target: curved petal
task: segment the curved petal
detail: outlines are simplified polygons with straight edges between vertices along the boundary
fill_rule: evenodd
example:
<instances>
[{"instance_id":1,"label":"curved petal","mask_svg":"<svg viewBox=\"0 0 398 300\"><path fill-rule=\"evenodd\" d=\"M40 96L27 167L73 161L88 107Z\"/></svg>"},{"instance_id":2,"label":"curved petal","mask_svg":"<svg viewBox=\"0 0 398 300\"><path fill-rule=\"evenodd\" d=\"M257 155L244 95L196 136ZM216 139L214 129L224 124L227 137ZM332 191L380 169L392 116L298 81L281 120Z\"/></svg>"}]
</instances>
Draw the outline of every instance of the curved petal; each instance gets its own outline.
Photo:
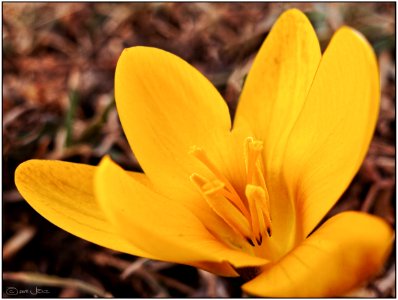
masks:
<instances>
[{"instance_id":1,"label":"curved petal","mask_svg":"<svg viewBox=\"0 0 398 300\"><path fill-rule=\"evenodd\" d=\"M297 9L292 9L283 13L274 25L257 55L244 85L237 109L234 127L239 127L243 121L248 121L256 137L264 142L265 177L268 187L272 209L272 216L275 230L273 234L274 239L286 239L293 230L294 220L293 205L283 187L283 181L280 175L281 166L288 136L296 120L303 105L321 58L321 53L316 34L311 24L305 15ZM286 220L292 220L289 224Z\"/></svg>"},{"instance_id":2,"label":"curved petal","mask_svg":"<svg viewBox=\"0 0 398 300\"><path fill-rule=\"evenodd\" d=\"M152 191L129 176L108 158L104 158L100 164L95 179L95 186L96 194L103 209L109 219L122 236L138 247L151 254L160 260L196 265L200 262L210 262L219 263L228 262L237 267L244 266L263 265L268 261L250 255L238 250L234 250L215 239L193 213L184 207ZM220 270L217 264L215 271Z\"/></svg>"},{"instance_id":3,"label":"curved petal","mask_svg":"<svg viewBox=\"0 0 398 300\"><path fill-rule=\"evenodd\" d=\"M60 161L36 160L29 160L19 165L15 174L15 182L18 189L21 194L31 206L45 218L57 226L70 233L96 244L115 250L139 256L152 257L144 251L132 245L115 232L100 208L93 194L93 178L96 168L92 166ZM130 175L140 182L145 182L146 178L143 174L135 173L130 173Z\"/></svg>"},{"instance_id":4,"label":"curved petal","mask_svg":"<svg viewBox=\"0 0 398 300\"><path fill-rule=\"evenodd\" d=\"M255 59L245 82L239 102L236 114L234 127L239 126L242 118L249 122L257 138L263 140L266 148L266 156L272 154L273 148L277 147L280 139L290 131L303 105L321 58L321 53L316 34L311 24L305 15L297 9L291 9L282 14L272 28Z\"/></svg>"},{"instance_id":5,"label":"curved petal","mask_svg":"<svg viewBox=\"0 0 398 300\"><path fill-rule=\"evenodd\" d=\"M306 102L290 136L287 146L284 164L284 171L297 205L297 215L298 219L300 240L304 239L335 203L347 187L362 163L374 131L379 109L379 83L376 59L371 47L359 33L347 27L343 27L334 35L323 57Z\"/></svg>"},{"instance_id":6,"label":"curved petal","mask_svg":"<svg viewBox=\"0 0 398 300\"><path fill-rule=\"evenodd\" d=\"M390 250L393 239L393 231L385 221L376 217L356 212L345 212L331 218L300 245L272 266L266 267L262 274L244 285L243 289L248 293L259 296L284 297L332 297L341 296L365 281L380 270Z\"/></svg>"},{"instance_id":7,"label":"curved petal","mask_svg":"<svg viewBox=\"0 0 398 300\"><path fill-rule=\"evenodd\" d=\"M133 151L146 174L163 193L168 195L173 194L175 198L181 197L185 199L198 193L189 180L189 176L194 172L207 171L189 152L191 147L196 146L206 149L211 156L218 152L224 143L225 136L229 133L231 122L227 105L215 88L202 74L182 59L170 53L159 49L147 47L133 47L124 50L118 61L115 76L115 90L116 104L123 128Z\"/></svg>"}]
</instances>

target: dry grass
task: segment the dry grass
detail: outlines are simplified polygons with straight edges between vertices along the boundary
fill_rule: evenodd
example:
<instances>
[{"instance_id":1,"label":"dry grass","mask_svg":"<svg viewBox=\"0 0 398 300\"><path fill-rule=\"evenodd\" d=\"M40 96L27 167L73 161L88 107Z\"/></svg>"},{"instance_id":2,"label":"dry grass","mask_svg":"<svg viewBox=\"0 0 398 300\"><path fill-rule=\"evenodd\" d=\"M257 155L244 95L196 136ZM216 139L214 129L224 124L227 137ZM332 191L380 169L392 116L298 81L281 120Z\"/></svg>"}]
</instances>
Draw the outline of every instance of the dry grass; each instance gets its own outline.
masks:
<instances>
[{"instance_id":1,"label":"dry grass","mask_svg":"<svg viewBox=\"0 0 398 300\"><path fill-rule=\"evenodd\" d=\"M113 97L113 80L115 64L123 48L135 45L151 45L170 51L184 58L203 72L216 86L224 96L232 113L235 109L242 81L255 54L279 13L285 9L294 6L305 10L315 26L323 48L336 28L346 23L364 33L377 51L380 66L382 93L381 111L375 135L365 162L349 188L329 215L350 209L365 211L380 216L395 227L395 3L353 3L278 4L260 3L241 4L213 3L88 3L3 3L3 262L4 280L3 296L7 297L7 287L25 289L38 286L47 290L52 297L114 296L119 297L240 297L239 279L223 279L190 267L146 260L108 250L79 239L55 227L30 208L14 188L13 173L18 164L31 158L56 159L95 164L108 152L116 162L128 169L139 170L139 166L131 153L118 120ZM384 271L368 285L354 292L353 296L395 297L395 255L391 254Z\"/></svg>"}]
</instances>

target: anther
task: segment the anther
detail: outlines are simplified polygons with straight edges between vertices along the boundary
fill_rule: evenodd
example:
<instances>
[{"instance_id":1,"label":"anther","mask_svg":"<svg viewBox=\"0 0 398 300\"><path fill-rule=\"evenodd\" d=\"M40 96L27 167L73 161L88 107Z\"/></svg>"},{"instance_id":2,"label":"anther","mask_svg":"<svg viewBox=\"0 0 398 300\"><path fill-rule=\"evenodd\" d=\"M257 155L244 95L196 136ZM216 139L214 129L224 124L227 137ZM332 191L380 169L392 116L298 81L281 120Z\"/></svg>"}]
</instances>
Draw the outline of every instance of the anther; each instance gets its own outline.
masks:
<instances>
[{"instance_id":1,"label":"anther","mask_svg":"<svg viewBox=\"0 0 398 300\"><path fill-rule=\"evenodd\" d=\"M218 216L222 218L229 226L231 228L242 237L246 238L251 235L251 229L250 225L248 221L245 217L228 199L223 196L222 190L224 189L224 185L221 181L217 180L208 180L204 177L197 174L192 174L190 178L197 186L208 204Z\"/></svg>"},{"instance_id":2,"label":"anther","mask_svg":"<svg viewBox=\"0 0 398 300\"><path fill-rule=\"evenodd\" d=\"M224 188L224 185L221 181L217 180L209 180L206 178L198 174L194 173L190 176L191 181L197 185L201 192L205 194L206 195L210 196L214 195L218 193Z\"/></svg>"},{"instance_id":3,"label":"anther","mask_svg":"<svg viewBox=\"0 0 398 300\"><path fill-rule=\"evenodd\" d=\"M245 138L244 151L244 156L246 168L246 182L245 197L247 201L242 201L242 199L229 181L210 159L202 148L195 146L192 147L190 153L194 156L210 171L211 177L207 178L195 173L190 176L191 181L197 186L208 204L215 213L233 230L244 240L253 247L261 246L264 241L265 236L271 237L272 233L272 225L270 213L270 208L269 197L263 173L263 164L262 160L263 142L255 139L252 137Z\"/></svg>"},{"instance_id":4,"label":"anther","mask_svg":"<svg viewBox=\"0 0 398 300\"><path fill-rule=\"evenodd\" d=\"M245 145L244 149L245 155L245 159L247 178L247 183L249 184L253 184L255 178L254 178L257 172L257 163L261 154L263 147L263 142L256 140L255 141L253 137L248 137L245 141Z\"/></svg>"},{"instance_id":5,"label":"anther","mask_svg":"<svg viewBox=\"0 0 398 300\"><path fill-rule=\"evenodd\" d=\"M262 242L262 233L267 232L269 237L271 232L271 221L269 216L270 214L267 203L267 195L264 190L265 189L255 185L247 184L245 193L249 203L250 212L252 217L252 226L253 234L257 240Z\"/></svg>"},{"instance_id":6,"label":"anther","mask_svg":"<svg viewBox=\"0 0 398 300\"><path fill-rule=\"evenodd\" d=\"M204 185L209 181L208 179L196 173L193 173L192 175L191 173L190 180L194 183L199 187L201 188Z\"/></svg>"},{"instance_id":7,"label":"anther","mask_svg":"<svg viewBox=\"0 0 398 300\"><path fill-rule=\"evenodd\" d=\"M261 246L263 239L261 232L260 235L258 239L256 239L257 242L259 246Z\"/></svg>"},{"instance_id":8,"label":"anther","mask_svg":"<svg viewBox=\"0 0 398 300\"><path fill-rule=\"evenodd\" d=\"M255 247L255 245L251 239L249 238L245 238L246 240L251 246Z\"/></svg>"},{"instance_id":9,"label":"anther","mask_svg":"<svg viewBox=\"0 0 398 300\"><path fill-rule=\"evenodd\" d=\"M241 211L248 220L250 220L250 214L246 207L233 187L229 181L217 168L212 162L207 155L205 151L201 148L197 146L193 146L189 153L195 156L199 160L212 172L215 177L225 185L225 190L224 195Z\"/></svg>"}]
</instances>

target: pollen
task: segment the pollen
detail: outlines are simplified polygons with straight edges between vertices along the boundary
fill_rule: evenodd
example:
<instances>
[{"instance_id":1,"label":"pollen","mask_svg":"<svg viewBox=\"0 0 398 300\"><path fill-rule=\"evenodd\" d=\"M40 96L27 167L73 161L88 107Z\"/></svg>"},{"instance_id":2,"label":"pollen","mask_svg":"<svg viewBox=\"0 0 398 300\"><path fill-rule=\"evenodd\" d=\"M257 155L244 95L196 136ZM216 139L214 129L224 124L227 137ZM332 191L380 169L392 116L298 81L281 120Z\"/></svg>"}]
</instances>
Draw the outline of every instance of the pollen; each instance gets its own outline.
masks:
<instances>
[{"instance_id":1,"label":"pollen","mask_svg":"<svg viewBox=\"0 0 398 300\"><path fill-rule=\"evenodd\" d=\"M270 204L269 197L263 173L263 164L261 155L263 148L263 142L251 137L247 137L243 143L244 149L244 158L246 169L246 174L245 190L240 195L230 182L217 167L208 156L204 149L193 145L190 153L206 166L211 173L212 177L208 178L194 172L189 179L196 185L207 203L211 208L237 235L248 243L251 247L261 246L264 238L271 238L272 232L272 225L270 211Z\"/></svg>"}]
</instances>

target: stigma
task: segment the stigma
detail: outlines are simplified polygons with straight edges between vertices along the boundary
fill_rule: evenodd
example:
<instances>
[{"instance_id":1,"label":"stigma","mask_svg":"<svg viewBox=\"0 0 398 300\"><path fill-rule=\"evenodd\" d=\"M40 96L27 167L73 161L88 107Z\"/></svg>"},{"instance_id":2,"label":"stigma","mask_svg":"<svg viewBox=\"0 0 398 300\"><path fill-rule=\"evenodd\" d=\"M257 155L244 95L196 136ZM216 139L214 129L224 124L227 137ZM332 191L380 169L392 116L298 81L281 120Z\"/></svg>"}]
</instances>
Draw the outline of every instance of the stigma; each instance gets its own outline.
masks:
<instances>
[{"instance_id":1,"label":"stigma","mask_svg":"<svg viewBox=\"0 0 398 300\"><path fill-rule=\"evenodd\" d=\"M246 179L244 192L239 194L234 187L211 160L203 149L194 145L190 152L196 158L207 167L211 174L211 178L207 178L199 174L195 173L191 174L190 179L197 187L207 203L216 214L238 235L252 247L261 246L265 238L271 238L272 234L272 227L269 196L264 177L262 156L263 142L251 137L247 137L243 143Z\"/></svg>"}]
</instances>

